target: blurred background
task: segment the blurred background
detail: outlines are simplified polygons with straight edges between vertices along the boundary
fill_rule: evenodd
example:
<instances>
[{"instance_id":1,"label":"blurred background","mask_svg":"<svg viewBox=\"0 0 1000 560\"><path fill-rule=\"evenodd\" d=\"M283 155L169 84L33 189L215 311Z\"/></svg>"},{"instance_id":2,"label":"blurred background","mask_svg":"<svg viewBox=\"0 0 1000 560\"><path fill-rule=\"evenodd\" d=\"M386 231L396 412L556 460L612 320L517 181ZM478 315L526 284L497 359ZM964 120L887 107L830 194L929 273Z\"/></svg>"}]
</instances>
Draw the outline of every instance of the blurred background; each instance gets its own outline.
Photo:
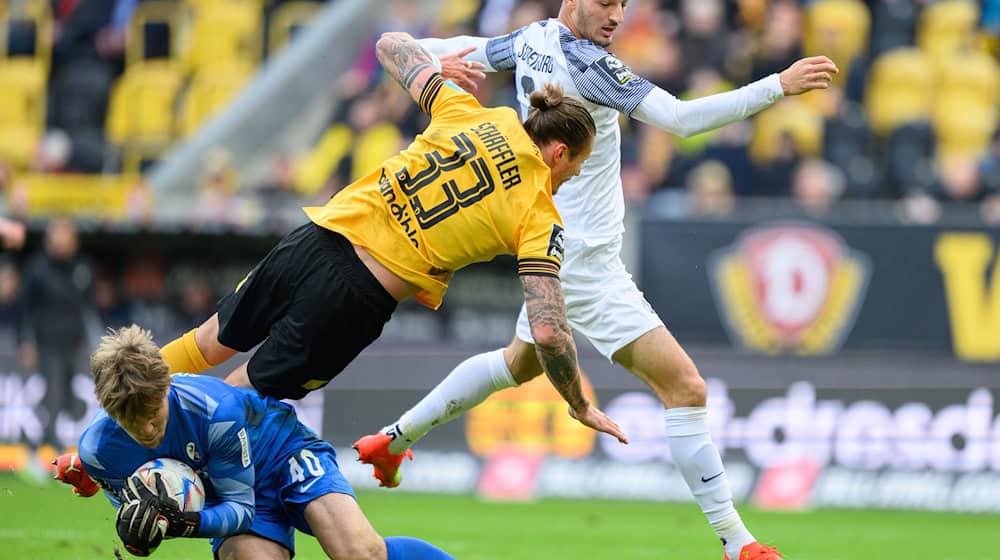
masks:
<instances>
[{"instance_id":1,"label":"blurred background","mask_svg":"<svg viewBox=\"0 0 1000 560\"><path fill-rule=\"evenodd\" d=\"M628 211L624 258L643 291L708 379L713 435L723 453L737 499L776 509L824 506L1000 512L1000 62L1000 0L631 0L612 50L639 74L684 99L708 95L781 71L801 56L827 54L841 69L830 89L784 100L750 120L686 139L622 118L622 173ZM406 144L428 121L403 90L380 70L372 49L380 32L394 30L424 36L498 35L558 13L559 1L477 0L0 0L0 214L28 228L22 243L16 232L0 260L0 467L25 469L71 446L95 409L86 356L103 329L138 322L164 343L212 315L215 304L284 233L306 220L300 206L319 204ZM665 446L662 407L642 384L579 341L589 390L633 438L626 448L577 427L544 379L498 394L466 417L442 427L422 441L401 489L520 499L533 496L685 501L690 498ZM329 387L298 404L306 420L340 448L392 421L466 356L508 343L522 298L512 259L500 258L458 274L439 313L403 304L379 341ZM511 75L490 75L475 94L484 105L515 105ZM351 483L371 488L370 473L344 460Z\"/></svg>"}]
</instances>

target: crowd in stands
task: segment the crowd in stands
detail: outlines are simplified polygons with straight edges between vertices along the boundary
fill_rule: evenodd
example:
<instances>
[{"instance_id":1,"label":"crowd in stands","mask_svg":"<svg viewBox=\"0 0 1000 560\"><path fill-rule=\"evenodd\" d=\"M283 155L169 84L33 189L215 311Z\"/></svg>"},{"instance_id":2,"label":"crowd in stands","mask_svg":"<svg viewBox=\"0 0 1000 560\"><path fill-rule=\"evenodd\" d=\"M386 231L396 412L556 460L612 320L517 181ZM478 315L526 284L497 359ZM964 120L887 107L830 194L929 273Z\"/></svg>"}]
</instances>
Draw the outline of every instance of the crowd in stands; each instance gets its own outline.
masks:
<instances>
[{"instance_id":1,"label":"crowd in stands","mask_svg":"<svg viewBox=\"0 0 1000 560\"><path fill-rule=\"evenodd\" d=\"M898 200L901 219L921 223L936 222L947 202L975 203L986 223L1000 223L1000 136L997 125L1000 102L1000 66L997 59L1000 30L1000 0L633 0L611 50L638 73L681 98L702 96L739 86L781 70L802 55L828 54L842 68L831 89L785 100L751 120L685 139L623 118L623 180L627 201L673 215L728 215L747 197L791 198L807 213L822 215L839 200ZM306 22L320 4L287 0L7 0L1 2L8 41L0 55L0 180L9 202L18 200L17 175L27 173L131 173L140 172L227 103L268 55L287 41L295 23ZM327 130L302 153L275 152L264 180L243 180L221 150L205 160L198 217L201 223L226 218L236 226L257 220L272 203L322 200L392 152L424 126L425 118L380 71L370 48L364 48L352 71L339 80L341 102ZM407 30L416 36L499 35L558 12L560 0L390 0L380 30ZM491 75L476 93L484 105L515 104L511 75ZM256 199L249 209L237 200L249 193Z\"/></svg>"}]
</instances>

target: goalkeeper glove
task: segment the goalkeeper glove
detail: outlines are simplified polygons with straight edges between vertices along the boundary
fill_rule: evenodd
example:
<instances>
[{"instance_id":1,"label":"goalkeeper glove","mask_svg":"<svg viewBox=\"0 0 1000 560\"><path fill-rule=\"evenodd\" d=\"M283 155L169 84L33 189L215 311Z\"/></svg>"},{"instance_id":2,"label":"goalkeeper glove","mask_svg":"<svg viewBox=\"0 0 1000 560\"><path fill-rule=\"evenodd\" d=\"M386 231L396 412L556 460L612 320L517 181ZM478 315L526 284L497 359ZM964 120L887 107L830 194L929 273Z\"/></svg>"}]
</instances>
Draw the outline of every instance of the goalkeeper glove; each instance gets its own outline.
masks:
<instances>
[{"instance_id":1,"label":"goalkeeper glove","mask_svg":"<svg viewBox=\"0 0 1000 560\"><path fill-rule=\"evenodd\" d=\"M134 502L139 502L143 509L153 508L158 521L163 523L163 538L184 537L191 537L195 536L200 525L201 517L200 512L185 512L180 509L175 501L170 495L159 473L154 473L156 490L155 494L148 488L139 476L134 475L128 479L122 491L123 503ZM135 515L145 512L139 511Z\"/></svg>"},{"instance_id":2,"label":"goalkeeper glove","mask_svg":"<svg viewBox=\"0 0 1000 560\"><path fill-rule=\"evenodd\" d=\"M152 502L144 502L137 500L123 501L116 516L116 529L119 536L126 549L132 554L138 556L149 556L159 545L164 537L165 522L161 521Z\"/></svg>"},{"instance_id":3,"label":"goalkeeper glove","mask_svg":"<svg viewBox=\"0 0 1000 560\"><path fill-rule=\"evenodd\" d=\"M77 454L63 454L51 462L55 467L54 478L66 484L73 486L73 492L79 496L84 497L91 497L99 491L98 485L90 478L85 469Z\"/></svg>"}]
</instances>

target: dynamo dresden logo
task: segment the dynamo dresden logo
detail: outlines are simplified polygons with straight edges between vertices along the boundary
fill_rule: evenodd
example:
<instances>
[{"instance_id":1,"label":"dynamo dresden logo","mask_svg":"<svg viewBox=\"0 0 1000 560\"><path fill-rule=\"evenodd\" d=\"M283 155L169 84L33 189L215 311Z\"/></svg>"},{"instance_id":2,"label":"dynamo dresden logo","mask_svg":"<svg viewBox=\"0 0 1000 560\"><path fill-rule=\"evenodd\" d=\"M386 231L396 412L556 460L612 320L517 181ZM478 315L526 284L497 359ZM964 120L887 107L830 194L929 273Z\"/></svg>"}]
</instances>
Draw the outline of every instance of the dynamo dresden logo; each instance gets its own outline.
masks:
<instances>
[{"instance_id":1,"label":"dynamo dresden logo","mask_svg":"<svg viewBox=\"0 0 1000 560\"><path fill-rule=\"evenodd\" d=\"M747 230L733 245L715 251L710 260L710 273L717 305L733 341L749 349L770 353L825 354L837 350L850 331L867 287L871 266L867 256L848 247L839 235L827 229L803 225L776 225Z\"/></svg>"}]
</instances>

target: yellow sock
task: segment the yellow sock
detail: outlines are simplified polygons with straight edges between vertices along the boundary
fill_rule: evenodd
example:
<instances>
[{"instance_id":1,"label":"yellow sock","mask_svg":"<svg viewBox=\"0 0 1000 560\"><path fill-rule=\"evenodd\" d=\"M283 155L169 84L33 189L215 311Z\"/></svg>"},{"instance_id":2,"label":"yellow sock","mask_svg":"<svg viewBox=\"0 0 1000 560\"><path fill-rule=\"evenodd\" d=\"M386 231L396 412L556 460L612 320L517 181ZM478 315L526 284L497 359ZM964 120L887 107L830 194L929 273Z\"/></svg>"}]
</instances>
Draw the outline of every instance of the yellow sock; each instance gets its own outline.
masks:
<instances>
[{"instance_id":1,"label":"yellow sock","mask_svg":"<svg viewBox=\"0 0 1000 560\"><path fill-rule=\"evenodd\" d=\"M170 369L170 373L199 373L213 366L205 358L198 347L195 338L195 329L193 329L161 348L161 354Z\"/></svg>"}]
</instances>

